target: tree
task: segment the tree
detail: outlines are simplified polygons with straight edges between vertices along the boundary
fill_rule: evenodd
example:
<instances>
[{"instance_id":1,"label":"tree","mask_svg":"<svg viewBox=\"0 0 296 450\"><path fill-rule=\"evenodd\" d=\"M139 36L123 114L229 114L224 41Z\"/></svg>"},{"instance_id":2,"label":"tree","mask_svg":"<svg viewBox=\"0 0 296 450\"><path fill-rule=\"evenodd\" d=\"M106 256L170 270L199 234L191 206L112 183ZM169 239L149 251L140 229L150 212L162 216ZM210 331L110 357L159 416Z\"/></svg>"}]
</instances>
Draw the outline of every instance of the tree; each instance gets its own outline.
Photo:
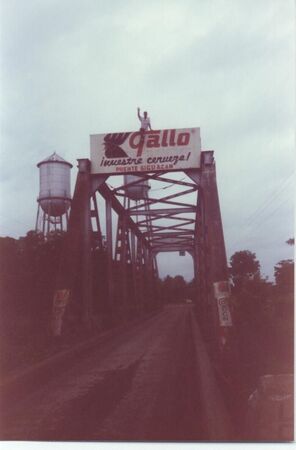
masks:
<instances>
[{"instance_id":1,"label":"tree","mask_svg":"<svg viewBox=\"0 0 296 450\"><path fill-rule=\"evenodd\" d=\"M161 290L164 301L168 303L183 300L188 296L188 285L184 279L183 276L179 275L175 276L174 278L168 275L164 279L161 284Z\"/></svg>"},{"instance_id":2,"label":"tree","mask_svg":"<svg viewBox=\"0 0 296 450\"><path fill-rule=\"evenodd\" d=\"M1 313L2 317L9 304L14 303L16 297L22 292L20 280L21 281L20 273L22 272L22 267L20 263L18 244L18 240L8 237L4 238L0 237L0 291Z\"/></svg>"},{"instance_id":3,"label":"tree","mask_svg":"<svg viewBox=\"0 0 296 450\"><path fill-rule=\"evenodd\" d=\"M256 279L260 279L260 263L256 258L256 254L248 250L243 250L237 252L233 254L230 260L230 272L232 280L236 289L240 290L247 281Z\"/></svg>"},{"instance_id":4,"label":"tree","mask_svg":"<svg viewBox=\"0 0 296 450\"><path fill-rule=\"evenodd\" d=\"M60 231L52 232L45 238L43 234L35 231L31 230L25 236L18 239L6 238L0 238L0 251L1 255L0 268L1 288L0 292L2 312L5 311L22 314L34 315L38 312L42 314L51 307L52 295L54 287L55 278L60 258L60 254L65 233Z\"/></svg>"},{"instance_id":5,"label":"tree","mask_svg":"<svg viewBox=\"0 0 296 450\"><path fill-rule=\"evenodd\" d=\"M184 296L186 296L186 292L187 284L185 280L182 275L178 275L174 277L174 281L173 286L174 284L174 295L176 299L177 300L184 300Z\"/></svg>"},{"instance_id":6,"label":"tree","mask_svg":"<svg viewBox=\"0 0 296 450\"><path fill-rule=\"evenodd\" d=\"M276 285L279 291L283 293L292 293L294 288L294 264L293 260L289 259L285 260L282 260L279 262L277 264L274 268L274 274L276 282Z\"/></svg>"}]
</instances>

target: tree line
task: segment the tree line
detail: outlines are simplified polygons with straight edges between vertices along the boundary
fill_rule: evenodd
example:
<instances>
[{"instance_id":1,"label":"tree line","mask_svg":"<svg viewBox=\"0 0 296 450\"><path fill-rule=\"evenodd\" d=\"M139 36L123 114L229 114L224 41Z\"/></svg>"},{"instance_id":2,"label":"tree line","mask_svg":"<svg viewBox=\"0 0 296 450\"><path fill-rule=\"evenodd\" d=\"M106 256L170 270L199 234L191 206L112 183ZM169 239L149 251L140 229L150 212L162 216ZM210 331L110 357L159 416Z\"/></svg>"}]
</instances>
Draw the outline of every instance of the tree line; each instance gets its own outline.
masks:
<instances>
[{"instance_id":1,"label":"tree line","mask_svg":"<svg viewBox=\"0 0 296 450\"><path fill-rule=\"evenodd\" d=\"M20 354L19 358L24 358L24 349L19 350L20 344L24 345L30 341L33 350L37 343L47 339L49 322L52 312L53 294L65 233L60 231L49 233L46 238L41 232L29 231L25 236L18 239L7 237L0 237L0 329L2 348L2 359L6 352L9 365L15 363L17 348ZM248 250L235 252L230 259L229 273L232 292L230 300L242 362L254 358L263 361L270 348L277 349L281 359L289 351L286 361L290 358L291 337L293 333L293 302L294 262L290 260L279 261L274 268L275 283L272 283L262 276L259 262L255 254ZM158 291L162 299L162 303L191 302L198 301L197 280L186 281L180 274L174 277L168 276L158 282ZM108 309L106 275L106 256L104 248L94 250L94 293L96 300L93 312L100 318L108 317ZM294 239L289 239L287 245L294 245ZM264 358L257 354L260 348ZM74 333L81 333L78 329Z\"/></svg>"},{"instance_id":2,"label":"tree line","mask_svg":"<svg viewBox=\"0 0 296 450\"><path fill-rule=\"evenodd\" d=\"M2 313L12 311L19 313L31 312L36 315L45 315L49 313L56 274L65 233L60 231L49 233L46 238L41 232L29 231L25 236L18 239L7 237L0 237L0 281L1 309ZM255 308L268 307L271 298L282 298L282 302L293 293L294 279L294 263L291 259L279 261L274 268L275 283L271 283L261 275L260 263L257 259L256 254L248 250L242 250L233 254L230 259L229 273L232 287L232 292L237 301L233 303L234 308L243 310L246 315ZM195 279L188 282L180 275L173 277L168 275L165 279L160 281L159 289L164 302L168 303L190 299L195 300L196 293L195 288ZM294 245L294 239L287 240L287 245Z\"/></svg>"}]
</instances>

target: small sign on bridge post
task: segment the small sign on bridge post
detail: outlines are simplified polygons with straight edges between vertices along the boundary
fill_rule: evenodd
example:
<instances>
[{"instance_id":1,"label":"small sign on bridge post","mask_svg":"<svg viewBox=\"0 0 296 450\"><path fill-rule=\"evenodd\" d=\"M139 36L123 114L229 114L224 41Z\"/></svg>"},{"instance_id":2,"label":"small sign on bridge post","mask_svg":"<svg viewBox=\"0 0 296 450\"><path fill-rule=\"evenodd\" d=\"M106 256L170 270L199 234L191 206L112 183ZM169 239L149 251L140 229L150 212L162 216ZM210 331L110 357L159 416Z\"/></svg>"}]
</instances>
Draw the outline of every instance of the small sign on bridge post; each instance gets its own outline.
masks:
<instances>
[{"instance_id":1,"label":"small sign on bridge post","mask_svg":"<svg viewBox=\"0 0 296 450\"><path fill-rule=\"evenodd\" d=\"M218 311L220 326L225 327L229 327L233 326L231 314L228 301L230 296L230 292L229 285L228 281L214 282L214 289L215 297L217 300Z\"/></svg>"}]
</instances>

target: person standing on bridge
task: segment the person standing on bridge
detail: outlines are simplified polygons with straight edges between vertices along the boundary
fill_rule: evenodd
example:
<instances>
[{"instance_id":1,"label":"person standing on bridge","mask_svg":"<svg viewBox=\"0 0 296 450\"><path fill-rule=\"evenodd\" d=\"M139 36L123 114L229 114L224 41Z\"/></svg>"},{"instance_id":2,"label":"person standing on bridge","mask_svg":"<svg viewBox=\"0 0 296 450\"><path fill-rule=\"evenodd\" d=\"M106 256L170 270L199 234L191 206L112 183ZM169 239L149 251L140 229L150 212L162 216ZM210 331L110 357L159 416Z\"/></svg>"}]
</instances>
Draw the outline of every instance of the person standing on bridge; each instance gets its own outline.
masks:
<instances>
[{"instance_id":1,"label":"person standing on bridge","mask_svg":"<svg viewBox=\"0 0 296 450\"><path fill-rule=\"evenodd\" d=\"M138 106L137 111L138 117L141 123L140 131L144 136L145 131L148 131L148 129L152 130L150 120L146 111L144 111L144 116L141 116L140 113L140 109Z\"/></svg>"}]
</instances>

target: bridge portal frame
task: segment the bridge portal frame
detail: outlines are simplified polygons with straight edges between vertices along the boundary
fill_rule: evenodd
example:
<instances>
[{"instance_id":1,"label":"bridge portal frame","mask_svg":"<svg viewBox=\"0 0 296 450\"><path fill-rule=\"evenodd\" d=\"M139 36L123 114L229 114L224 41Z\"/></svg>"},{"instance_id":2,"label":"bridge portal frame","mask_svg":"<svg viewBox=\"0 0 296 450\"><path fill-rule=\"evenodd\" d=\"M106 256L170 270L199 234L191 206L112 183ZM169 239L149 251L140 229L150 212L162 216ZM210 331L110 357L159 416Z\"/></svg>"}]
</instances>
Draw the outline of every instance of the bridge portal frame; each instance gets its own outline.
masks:
<instances>
[{"instance_id":1,"label":"bridge portal frame","mask_svg":"<svg viewBox=\"0 0 296 450\"><path fill-rule=\"evenodd\" d=\"M199 306L199 311L210 335L214 336L219 345L225 345L228 332L232 324L228 303L229 289L227 261L215 168L214 151L201 151L201 169L188 169L183 171L190 181L174 180L168 177L169 172L140 173L140 179L167 182L186 190L182 194L178 192L161 198L147 198L144 205L131 205L126 201L127 197L123 185L111 190L107 183L108 175L91 174L91 162L87 159L78 159L78 174L70 213L68 230L66 235L56 282L56 293L62 290L69 290L71 301L68 310L76 310L87 328L91 328L92 324L94 299L93 290L93 260L92 253L95 248L104 249L100 223L100 214L96 198L97 191L105 199L106 241L105 249L106 255L108 296L109 308L112 316L115 306L115 286L113 276L114 272L112 210L116 212L124 238L121 239L120 266L122 281L122 319L127 309L127 265L131 266L134 299L142 297L145 290L144 279L151 285L155 296L158 275L156 257L159 252L178 251L186 251L192 256L197 290L196 302ZM198 195L194 204L179 200L182 195L190 194L197 191ZM222 295L226 320L221 319L221 307L219 310L219 299ZM159 220L175 220L171 226L159 225ZM97 230L93 230L92 219L94 217ZM222 284L225 293L219 294L219 288ZM79 298L74 299L78 284ZM159 301L155 301L153 307L159 306ZM119 198L124 198L123 205Z\"/></svg>"}]
</instances>

